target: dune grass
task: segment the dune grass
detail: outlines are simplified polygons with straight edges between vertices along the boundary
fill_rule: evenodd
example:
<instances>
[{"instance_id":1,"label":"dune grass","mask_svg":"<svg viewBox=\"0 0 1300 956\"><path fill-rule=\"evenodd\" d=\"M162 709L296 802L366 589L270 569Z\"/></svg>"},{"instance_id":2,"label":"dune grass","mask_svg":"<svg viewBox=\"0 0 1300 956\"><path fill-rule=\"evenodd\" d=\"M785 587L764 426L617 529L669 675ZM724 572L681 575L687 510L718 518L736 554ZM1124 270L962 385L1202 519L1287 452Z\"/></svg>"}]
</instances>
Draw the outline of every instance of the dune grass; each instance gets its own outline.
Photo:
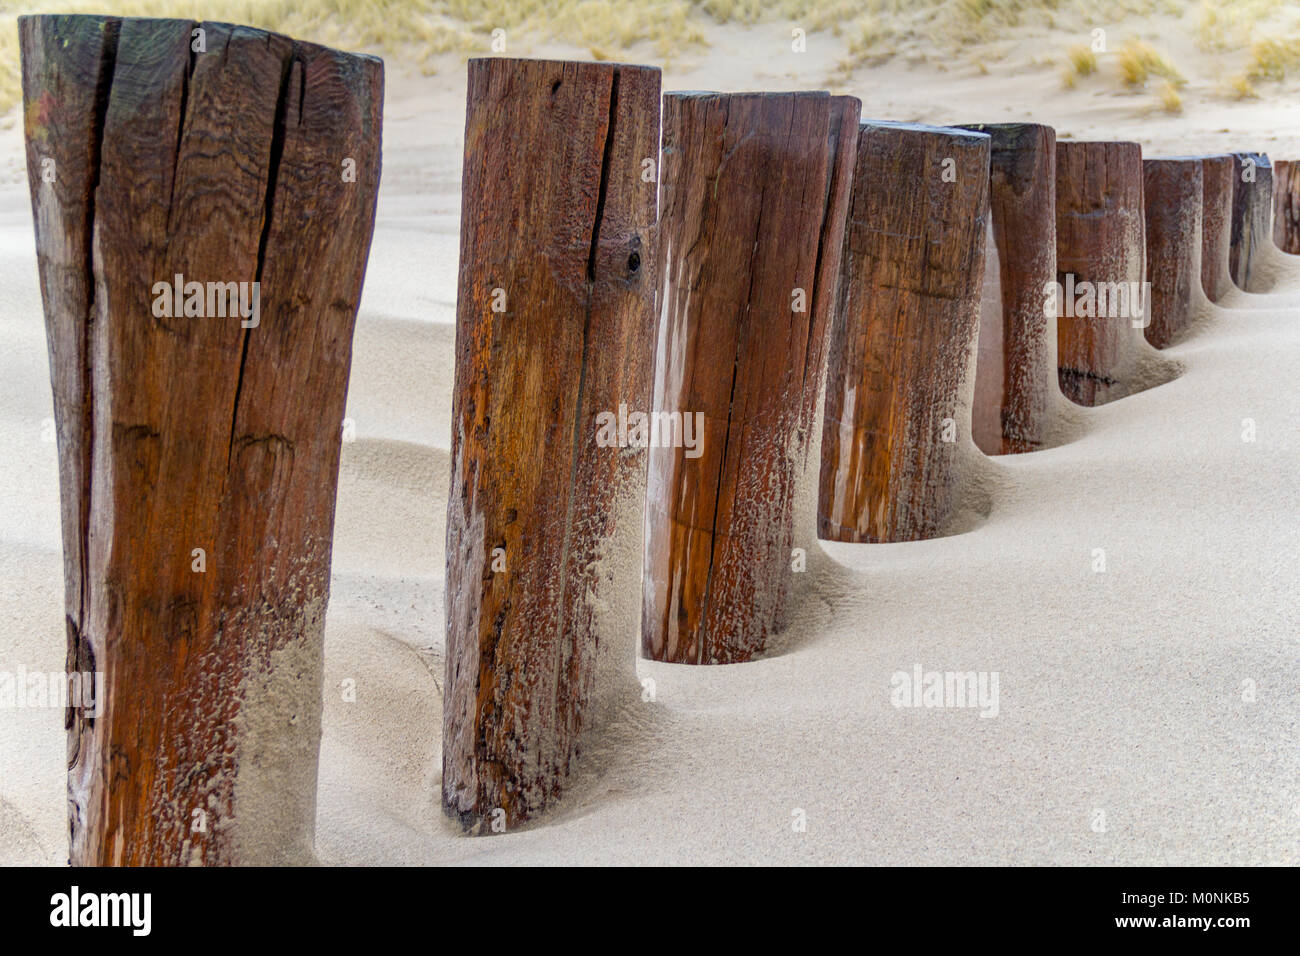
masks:
<instances>
[{"instance_id":1,"label":"dune grass","mask_svg":"<svg viewBox=\"0 0 1300 956\"><path fill-rule=\"evenodd\" d=\"M1208 52L1221 52L1246 48L1256 34L1259 22L1275 16L1283 7L1287 0L1202 0L1196 8L1194 24L1194 35L1199 46Z\"/></svg>"},{"instance_id":2,"label":"dune grass","mask_svg":"<svg viewBox=\"0 0 1300 956\"><path fill-rule=\"evenodd\" d=\"M1258 92L1248 78L1243 74L1234 77L1228 81L1226 94L1230 99L1239 100L1254 99L1259 98Z\"/></svg>"},{"instance_id":3,"label":"dune grass","mask_svg":"<svg viewBox=\"0 0 1300 956\"><path fill-rule=\"evenodd\" d=\"M596 46L618 52L642 41L657 41L662 51L704 43L701 23L692 21L693 4L684 0L501 0L277 0L117 0L111 3L80 0L46 0L31 2L0 0L0 113L9 108L18 95L17 16L26 13L84 13L226 21L272 30L324 44L399 56L420 66L439 54L456 53L465 57L490 50L493 30L505 29L508 53L512 34L537 34L561 38L581 46Z\"/></svg>"},{"instance_id":4,"label":"dune grass","mask_svg":"<svg viewBox=\"0 0 1300 956\"><path fill-rule=\"evenodd\" d=\"M1181 113L1183 108L1183 101L1177 85L1168 80L1162 82L1158 97L1161 107L1165 112L1173 114Z\"/></svg>"},{"instance_id":5,"label":"dune grass","mask_svg":"<svg viewBox=\"0 0 1300 956\"><path fill-rule=\"evenodd\" d=\"M1144 40L1130 39L1120 49L1117 59L1118 66L1123 83L1127 86L1135 88L1144 87L1151 76L1161 77L1167 82L1176 86L1185 85L1186 80L1167 57Z\"/></svg>"},{"instance_id":6,"label":"dune grass","mask_svg":"<svg viewBox=\"0 0 1300 956\"><path fill-rule=\"evenodd\" d=\"M1079 76L1085 76L1094 73L1097 69L1098 63L1097 56L1090 46L1083 44L1076 44L1071 46L1067 52L1068 59L1073 72Z\"/></svg>"},{"instance_id":7,"label":"dune grass","mask_svg":"<svg viewBox=\"0 0 1300 956\"><path fill-rule=\"evenodd\" d=\"M1250 48L1251 60L1247 75L1249 80L1283 80L1288 72L1293 71L1300 63L1300 39L1270 38L1255 41Z\"/></svg>"},{"instance_id":8,"label":"dune grass","mask_svg":"<svg viewBox=\"0 0 1300 956\"><path fill-rule=\"evenodd\" d=\"M1018 28L1061 29L1080 30L1097 24L1112 30L1136 14L1186 15L1201 42L1247 48L1263 19L1276 15L1291 0L0 0L0 115L20 98L15 20L22 13L90 13L220 20L265 28L338 47L376 52L431 72L446 54L463 57L490 51L494 29L505 30L506 54L528 55L533 45L553 41L583 49L596 59L626 58L633 50L638 60L670 63L683 52L704 50L711 25L774 23L800 27L810 34L825 31L840 39L848 54L837 66L842 75L902 53L911 62L928 62L943 70L964 61L987 73L986 61ZM1152 74L1178 86L1184 81L1166 58L1136 47L1120 65L1126 81L1141 87ZM1261 46L1248 70L1249 78L1273 78L1294 66L1290 51ZM1071 47L1067 84L1097 71L1097 56L1085 46Z\"/></svg>"},{"instance_id":9,"label":"dune grass","mask_svg":"<svg viewBox=\"0 0 1300 956\"><path fill-rule=\"evenodd\" d=\"M89 13L221 20L269 29L328 44L398 56L422 66L440 54L457 53L466 56L490 50L493 29L506 30L507 53L521 51L516 39L565 41L602 58L618 57L641 44L649 44L659 59L670 60L681 51L705 47L709 24L751 24L782 21L810 32L826 31L847 38L851 65L893 54L890 40L908 39L946 52L1005 36L1006 30L1027 21L1042 22L1058 10L1087 8L1086 17L1117 16L1186 0L1037 0L116 0L0 0L0 114L9 108L18 96L15 18L22 13Z\"/></svg>"},{"instance_id":10,"label":"dune grass","mask_svg":"<svg viewBox=\"0 0 1300 956\"><path fill-rule=\"evenodd\" d=\"M19 98L21 94L18 69L18 40L14 22L7 23L0 17L0 115L4 114Z\"/></svg>"}]
</instances>

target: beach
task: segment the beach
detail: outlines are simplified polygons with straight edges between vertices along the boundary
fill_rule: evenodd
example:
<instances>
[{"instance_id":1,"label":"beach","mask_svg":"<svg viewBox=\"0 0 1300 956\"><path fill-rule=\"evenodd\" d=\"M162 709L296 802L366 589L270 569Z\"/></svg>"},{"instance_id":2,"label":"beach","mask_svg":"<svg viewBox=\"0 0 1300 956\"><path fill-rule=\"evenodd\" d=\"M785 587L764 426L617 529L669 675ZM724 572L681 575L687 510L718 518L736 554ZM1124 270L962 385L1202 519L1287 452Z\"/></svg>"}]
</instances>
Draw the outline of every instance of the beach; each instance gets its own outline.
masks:
<instances>
[{"instance_id":1,"label":"beach","mask_svg":"<svg viewBox=\"0 0 1300 956\"><path fill-rule=\"evenodd\" d=\"M985 462L989 512L964 534L907 544L826 544L809 555L806 586L788 629L761 661L710 668L629 661L642 685L587 738L577 776L556 809L512 833L470 838L440 812L445 556L465 92L464 65L447 55L431 77L393 63L388 70L378 215L357 327L340 474L326 638L324 711L315 849L322 865L567 864L1293 864L1300 862L1300 537L1294 524L1300 509L1300 258L1274 253L1272 293L1234 293L1165 356L1180 368L1174 380L1100 408L1078 408L1079 434L1060 447ZM0 130L0 660L0 670L61 671L65 660L57 462L47 353L19 115ZM1054 125L1062 139L1134 139L1149 156L1253 150L1300 160L1300 99L1290 90L1249 102L1208 100L1175 116L1106 85L1061 86L1056 67L1034 67L1035 41L1027 40L991 70L895 60L845 73L839 89L863 100L862 116L942 124L1021 120ZM67 861L66 743L61 709L0 709L0 863L60 865ZM827 63L810 34L811 53L793 54L787 26L717 26L707 51L684 54L664 73L664 89L826 89ZM985 673L983 707L900 706L896 690L916 673ZM1210 76L1205 53L1171 51L1188 75ZM578 47L536 42L528 56L588 56Z\"/></svg>"}]
</instances>

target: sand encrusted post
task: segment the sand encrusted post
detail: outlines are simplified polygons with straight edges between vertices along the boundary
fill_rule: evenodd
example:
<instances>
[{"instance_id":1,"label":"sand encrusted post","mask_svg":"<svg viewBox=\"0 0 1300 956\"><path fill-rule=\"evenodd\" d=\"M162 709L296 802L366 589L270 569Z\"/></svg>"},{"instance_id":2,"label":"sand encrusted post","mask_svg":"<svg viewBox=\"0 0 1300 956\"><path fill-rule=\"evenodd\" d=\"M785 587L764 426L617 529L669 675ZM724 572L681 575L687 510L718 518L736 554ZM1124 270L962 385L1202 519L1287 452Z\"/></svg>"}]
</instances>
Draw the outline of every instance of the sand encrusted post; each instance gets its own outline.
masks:
<instances>
[{"instance_id":1,"label":"sand encrusted post","mask_svg":"<svg viewBox=\"0 0 1300 956\"><path fill-rule=\"evenodd\" d=\"M311 860L322 703L323 628L328 592L335 494L353 330L372 231L379 175L383 64L249 28L191 21L41 16L20 19L27 154L57 422L65 564L68 669L104 675L96 712L69 710L70 855L72 864L299 864Z\"/></svg>"},{"instance_id":2,"label":"sand encrusted post","mask_svg":"<svg viewBox=\"0 0 1300 956\"><path fill-rule=\"evenodd\" d=\"M1200 310L1208 303L1201 285L1200 273L1202 252L1201 229L1203 198L1202 160L1194 157L1147 159L1143 161L1147 276L1151 287L1150 321L1145 336L1154 347L1164 348L1177 340Z\"/></svg>"},{"instance_id":3,"label":"sand encrusted post","mask_svg":"<svg viewBox=\"0 0 1300 956\"><path fill-rule=\"evenodd\" d=\"M660 72L652 68L612 64L488 58L469 62L447 541L447 642L444 705L442 806L469 830L495 833L532 817L556 798L578 757L582 730L599 722L604 703L635 684L635 646L645 455L625 423L648 410L652 343Z\"/></svg>"},{"instance_id":4,"label":"sand encrusted post","mask_svg":"<svg viewBox=\"0 0 1300 956\"><path fill-rule=\"evenodd\" d=\"M1238 152L1233 154L1236 164L1233 185L1230 256L1229 267L1234 283L1244 291L1255 293L1268 291L1272 284L1269 271L1259 267L1266 261L1266 250L1271 245L1272 225L1272 169L1268 155L1261 153Z\"/></svg>"},{"instance_id":5,"label":"sand encrusted post","mask_svg":"<svg viewBox=\"0 0 1300 956\"><path fill-rule=\"evenodd\" d=\"M1229 154L1201 156L1203 192L1201 280L1203 290L1211 302L1218 302L1235 287L1229 267L1232 228L1233 182L1236 172L1236 160Z\"/></svg>"},{"instance_id":6,"label":"sand encrusted post","mask_svg":"<svg viewBox=\"0 0 1300 956\"><path fill-rule=\"evenodd\" d=\"M1146 366L1153 351L1142 333L1151 313L1144 291L1144 231L1143 172L1140 145L1128 142L1058 142L1056 177L1057 207L1057 281L1061 291L1057 309L1059 377L1062 390L1069 399L1084 406L1100 405L1152 385Z\"/></svg>"},{"instance_id":7,"label":"sand encrusted post","mask_svg":"<svg viewBox=\"0 0 1300 956\"><path fill-rule=\"evenodd\" d=\"M908 541L942 535L958 503L965 458L979 455L969 436L989 199L989 135L954 129L872 122L861 127L841 275L839 313L832 334L825 398L818 530L824 539L854 542Z\"/></svg>"},{"instance_id":8,"label":"sand encrusted post","mask_svg":"<svg viewBox=\"0 0 1300 956\"><path fill-rule=\"evenodd\" d=\"M1045 290L1055 279L1055 132L1051 127L1034 124L962 124L991 137L990 179L991 243L986 242L985 296L981 315L972 425L974 442L986 455L1012 454L1038 450L1051 440L1058 395L1056 318L1044 308Z\"/></svg>"},{"instance_id":9,"label":"sand encrusted post","mask_svg":"<svg viewBox=\"0 0 1300 956\"><path fill-rule=\"evenodd\" d=\"M834 302L860 108L855 98L805 92L737 94L694 93L665 95L655 409L695 423L695 446L650 448L641 651L648 659L689 664L732 663L754 658L783 625L796 562L795 500L817 474L809 455L825 365L826 340Z\"/></svg>"},{"instance_id":10,"label":"sand encrusted post","mask_svg":"<svg viewBox=\"0 0 1300 956\"><path fill-rule=\"evenodd\" d=\"M1282 160L1273 163L1274 228L1273 235L1275 243L1280 250L1289 254L1300 254L1300 163Z\"/></svg>"}]
</instances>

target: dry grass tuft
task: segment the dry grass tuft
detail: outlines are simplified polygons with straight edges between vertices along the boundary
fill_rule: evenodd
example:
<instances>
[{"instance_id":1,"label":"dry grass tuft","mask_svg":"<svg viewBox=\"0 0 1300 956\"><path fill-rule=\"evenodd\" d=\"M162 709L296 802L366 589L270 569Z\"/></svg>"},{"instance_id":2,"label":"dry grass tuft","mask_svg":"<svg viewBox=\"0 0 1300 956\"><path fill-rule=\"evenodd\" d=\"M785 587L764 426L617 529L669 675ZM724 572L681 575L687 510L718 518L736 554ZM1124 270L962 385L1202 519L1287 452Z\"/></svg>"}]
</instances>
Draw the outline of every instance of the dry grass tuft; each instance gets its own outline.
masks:
<instances>
[{"instance_id":1,"label":"dry grass tuft","mask_svg":"<svg viewBox=\"0 0 1300 956\"><path fill-rule=\"evenodd\" d=\"M1096 72L1098 64L1097 56L1090 46L1082 44L1077 44L1070 47L1067 53L1070 66L1075 74L1080 77L1090 75Z\"/></svg>"},{"instance_id":2,"label":"dry grass tuft","mask_svg":"<svg viewBox=\"0 0 1300 956\"><path fill-rule=\"evenodd\" d=\"M1209 52L1221 52L1245 48L1256 33L1259 23L1275 15L1284 6L1284 0L1202 0L1197 10L1193 28L1193 33L1199 46Z\"/></svg>"},{"instance_id":3,"label":"dry grass tuft","mask_svg":"<svg viewBox=\"0 0 1300 956\"><path fill-rule=\"evenodd\" d=\"M1239 75L1229 81L1227 94L1231 98L1237 100L1256 99L1259 95L1247 76Z\"/></svg>"},{"instance_id":4,"label":"dry grass tuft","mask_svg":"<svg viewBox=\"0 0 1300 956\"><path fill-rule=\"evenodd\" d=\"M1151 76L1158 76L1177 86L1186 85L1186 80L1168 58L1144 41L1130 38L1123 46L1116 57L1122 81L1127 87L1138 88L1143 87Z\"/></svg>"},{"instance_id":5,"label":"dry grass tuft","mask_svg":"<svg viewBox=\"0 0 1300 956\"><path fill-rule=\"evenodd\" d=\"M1289 39L1267 38L1255 42L1251 47L1251 60L1247 75L1250 80L1283 80L1288 72L1300 64L1300 39Z\"/></svg>"},{"instance_id":6,"label":"dry grass tuft","mask_svg":"<svg viewBox=\"0 0 1300 956\"><path fill-rule=\"evenodd\" d=\"M16 21L0 15L0 114L4 113L21 97L21 90L18 67L19 54Z\"/></svg>"},{"instance_id":7,"label":"dry grass tuft","mask_svg":"<svg viewBox=\"0 0 1300 956\"><path fill-rule=\"evenodd\" d=\"M1177 86L1166 79L1161 85L1159 99L1162 108L1166 113L1176 114L1182 112L1183 102Z\"/></svg>"}]
</instances>

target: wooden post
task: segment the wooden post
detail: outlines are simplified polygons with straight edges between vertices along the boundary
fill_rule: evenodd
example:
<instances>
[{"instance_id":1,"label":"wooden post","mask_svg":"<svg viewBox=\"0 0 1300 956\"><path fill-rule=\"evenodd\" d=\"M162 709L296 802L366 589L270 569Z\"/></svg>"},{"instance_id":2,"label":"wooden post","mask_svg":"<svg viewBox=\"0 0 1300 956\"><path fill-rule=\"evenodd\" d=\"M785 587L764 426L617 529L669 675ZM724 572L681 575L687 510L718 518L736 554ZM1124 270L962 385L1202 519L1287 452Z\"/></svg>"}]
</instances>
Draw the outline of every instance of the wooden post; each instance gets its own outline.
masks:
<instances>
[{"instance_id":1,"label":"wooden post","mask_svg":"<svg viewBox=\"0 0 1300 956\"><path fill-rule=\"evenodd\" d=\"M1087 406L1103 404L1138 390L1143 349L1149 350L1142 332L1150 313L1143 295L1144 267L1143 176L1140 147L1134 142L1058 142L1056 178L1057 206L1058 358L1061 389L1070 400Z\"/></svg>"},{"instance_id":2,"label":"wooden post","mask_svg":"<svg viewBox=\"0 0 1300 956\"><path fill-rule=\"evenodd\" d=\"M645 453L605 427L611 416L648 409L652 349L656 191L654 167L658 144L660 76L658 69L614 64L487 58L469 62L447 548L447 648L444 705L442 803L445 812L475 832L498 832L533 817L557 798L578 757L584 728L599 721L600 700L635 678L635 616L644 484Z\"/></svg>"},{"instance_id":3,"label":"wooden post","mask_svg":"<svg viewBox=\"0 0 1300 956\"><path fill-rule=\"evenodd\" d=\"M986 455L1012 454L1037 450L1049 441L1058 390L1055 317L1044 313L1044 288L1055 280L1055 132L1051 127L1033 124L962 124L966 128L990 135L990 200L993 243L987 247L986 273L996 268L985 288L996 290L981 316L972 426L974 442Z\"/></svg>"},{"instance_id":4,"label":"wooden post","mask_svg":"<svg viewBox=\"0 0 1300 956\"><path fill-rule=\"evenodd\" d=\"M654 409L696 424L696 447L651 447L641 649L647 658L678 663L729 663L752 659L782 625L792 572L793 506L806 475L814 482L816 463L806 460L824 369L827 330L833 310L860 106L857 99L807 92L736 94L695 93L665 95L659 276L661 284Z\"/></svg>"},{"instance_id":5,"label":"wooden post","mask_svg":"<svg viewBox=\"0 0 1300 956\"><path fill-rule=\"evenodd\" d=\"M825 539L854 542L908 541L942 535L958 501L958 465L969 437L974 368L989 200L990 136L978 132L882 122L863 124L858 147L849 226L846 232L838 318L833 330L826 390L818 532Z\"/></svg>"},{"instance_id":6,"label":"wooden post","mask_svg":"<svg viewBox=\"0 0 1300 956\"><path fill-rule=\"evenodd\" d=\"M104 675L97 713L69 710L70 860L77 865L280 864L311 859L322 702L323 626L328 593L335 494L352 335L372 230L380 160L382 64L258 30L218 23L77 16L20 18L27 154L57 422L65 558L68 670Z\"/></svg>"},{"instance_id":7,"label":"wooden post","mask_svg":"<svg viewBox=\"0 0 1300 956\"><path fill-rule=\"evenodd\" d=\"M1300 254L1300 165L1291 161L1278 161L1273 164L1274 176L1274 242L1281 251L1290 254Z\"/></svg>"},{"instance_id":8,"label":"wooden post","mask_svg":"<svg viewBox=\"0 0 1300 956\"><path fill-rule=\"evenodd\" d=\"M1229 266L1232 225L1233 180L1236 174L1236 161L1230 154L1222 154L1202 157L1203 192L1201 281L1203 290L1211 302L1219 302L1227 292L1235 288Z\"/></svg>"},{"instance_id":9,"label":"wooden post","mask_svg":"<svg viewBox=\"0 0 1300 956\"><path fill-rule=\"evenodd\" d=\"M1261 153L1238 152L1233 154L1237 164L1233 180L1231 243L1229 263L1231 275L1238 288L1251 293L1266 292L1272 285L1270 272L1262 267L1267 247L1271 245L1272 185L1272 170L1268 155Z\"/></svg>"},{"instance_id":10,"label":"wooden post","mask_svg":"<svg viewBox=\"0 0 1300 956\"><path fill-rule=\"evenodd\" d=\"M1203 195L1202 161L1194 157L1175 157L1143 160L1147 275L1152 289L1149 305L1150 322L1145 331L1147 339L1156 348L1165 348L1178 339L1206 301L1201 285L1200 268L1202 251L1201 230Z\"/></svg>"}]
</instances>

